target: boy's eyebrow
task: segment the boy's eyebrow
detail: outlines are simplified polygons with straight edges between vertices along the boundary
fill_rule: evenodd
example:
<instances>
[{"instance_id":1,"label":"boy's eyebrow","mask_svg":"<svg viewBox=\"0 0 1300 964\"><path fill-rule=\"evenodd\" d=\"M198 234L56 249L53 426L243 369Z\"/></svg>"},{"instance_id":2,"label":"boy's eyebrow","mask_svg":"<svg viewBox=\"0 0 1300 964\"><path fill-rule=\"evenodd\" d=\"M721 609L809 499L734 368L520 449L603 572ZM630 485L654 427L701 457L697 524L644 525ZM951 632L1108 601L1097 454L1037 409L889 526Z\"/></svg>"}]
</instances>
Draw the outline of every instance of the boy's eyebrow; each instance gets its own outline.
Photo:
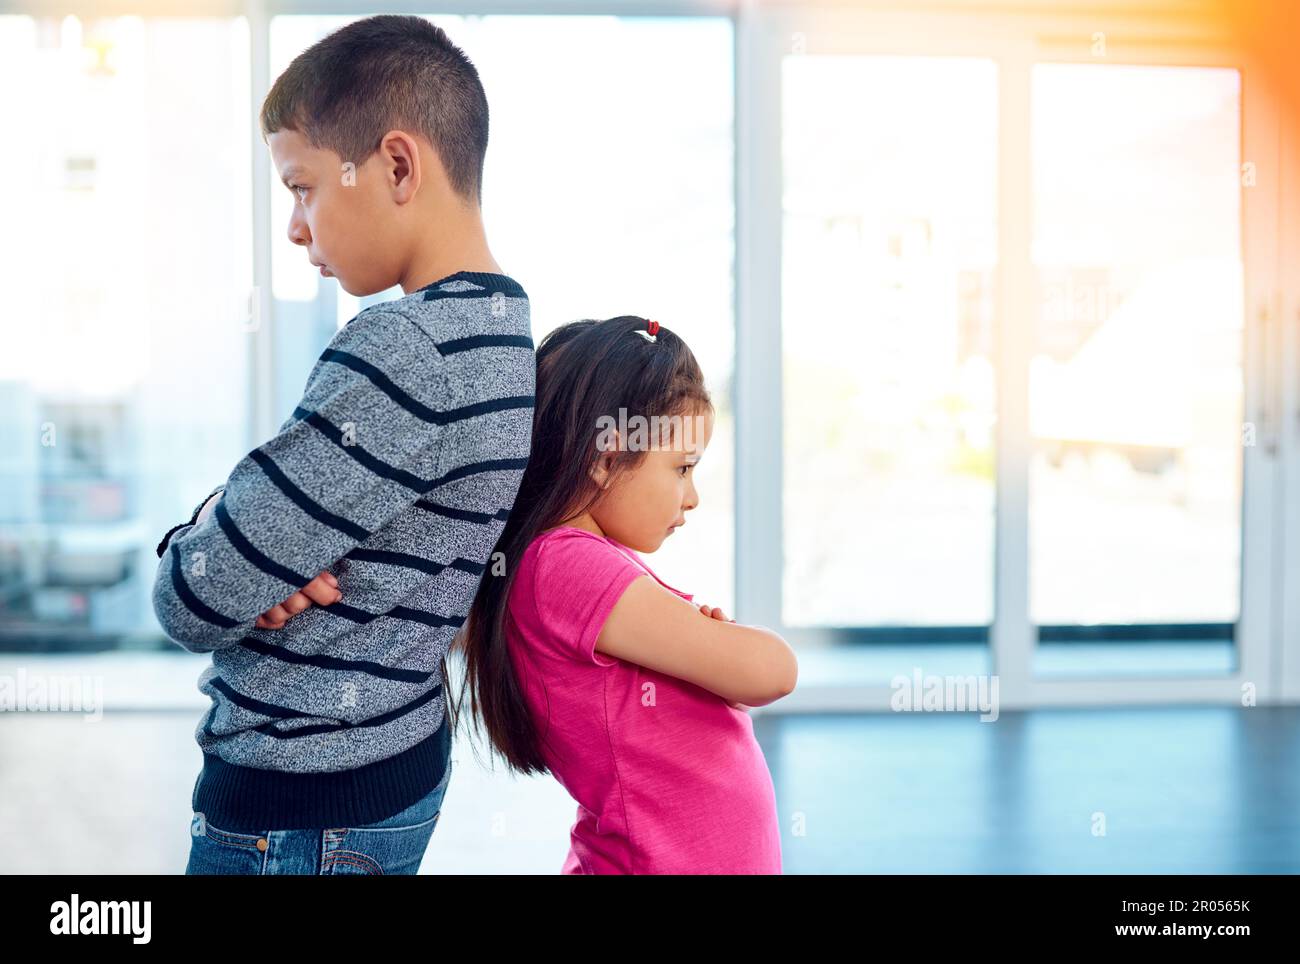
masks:
<instances>
[{"instance_id":1,"label":"boy's eyebrow","mask_svg":"<svg viewBox=\"0 0 1300 964\"><path fill-rule=\"evenodd\" d=\"M306 173L306 169L299 165L295 164L290 166L280 174L281 181L288 188L288 180L300 174Z\"/></svg>"}]
</instances>

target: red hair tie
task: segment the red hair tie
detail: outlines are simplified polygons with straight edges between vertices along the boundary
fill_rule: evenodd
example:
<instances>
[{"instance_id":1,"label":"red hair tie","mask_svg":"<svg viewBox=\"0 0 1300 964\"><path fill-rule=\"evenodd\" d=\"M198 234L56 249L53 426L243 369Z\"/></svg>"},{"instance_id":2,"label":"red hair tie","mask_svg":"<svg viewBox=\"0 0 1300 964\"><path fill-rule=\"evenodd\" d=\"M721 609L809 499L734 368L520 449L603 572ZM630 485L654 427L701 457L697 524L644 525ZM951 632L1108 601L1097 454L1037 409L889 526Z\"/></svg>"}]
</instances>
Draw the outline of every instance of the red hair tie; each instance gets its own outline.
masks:
<instances>
[{"instance_id":1,"label":"red hair tie","mask_svg":"<svg viewBox=\"0 0 1300 964\"><path fill-rule=\"evenodd\" d=\"M635 333L648 342L653 343L657 341L657 334L660 327L658 322L653 320L648 320L646 330L634 329Z\"/></svg>"},{"instance_id":2,"label":"red hair tie","mask_svg":"<svg viewBox=\"0 0 1300 964\"><path fill-rule=\"evenodd\" d=\"M659 322L652 320L648 322L648 332L652 335L657 335L659 328Z\"/></svg>"}]
</instances>

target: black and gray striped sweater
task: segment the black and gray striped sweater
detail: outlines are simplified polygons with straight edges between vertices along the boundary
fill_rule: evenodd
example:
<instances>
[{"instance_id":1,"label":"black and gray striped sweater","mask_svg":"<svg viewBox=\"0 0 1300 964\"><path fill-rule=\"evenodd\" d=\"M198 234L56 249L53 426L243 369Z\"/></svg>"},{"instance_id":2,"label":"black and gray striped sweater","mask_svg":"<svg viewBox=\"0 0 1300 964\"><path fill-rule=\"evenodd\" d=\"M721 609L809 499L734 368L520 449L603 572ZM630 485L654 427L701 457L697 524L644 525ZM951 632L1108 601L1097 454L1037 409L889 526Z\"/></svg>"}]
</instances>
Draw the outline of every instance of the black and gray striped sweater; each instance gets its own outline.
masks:
<instances>
[{"instance_id":1,"label":"black and gray striped sweater","mask_svg":"<svg viewBox=\"0 0 1300 964\"><path fill-rule=\"evenodd\" d=\"M197 685L213 701L194 734L204 756L192 803L213 825L233 831L342 827L377 821L405 809L434 788L445 772L450 746L440 662L466 615L519 488L531 441L535 369L527 294L513 279L499 274L458 272L396 300L366 308L339 330L310 373L302 400L275 436L236 464L212 513L202 523L182 525L164 537L153 593L153 608L165 633L189 651L213 654ZM336 576L343 599L329 606L312 606L276 630L255 628L256 618L326 569Z\"/></svg>"}]
</instances>

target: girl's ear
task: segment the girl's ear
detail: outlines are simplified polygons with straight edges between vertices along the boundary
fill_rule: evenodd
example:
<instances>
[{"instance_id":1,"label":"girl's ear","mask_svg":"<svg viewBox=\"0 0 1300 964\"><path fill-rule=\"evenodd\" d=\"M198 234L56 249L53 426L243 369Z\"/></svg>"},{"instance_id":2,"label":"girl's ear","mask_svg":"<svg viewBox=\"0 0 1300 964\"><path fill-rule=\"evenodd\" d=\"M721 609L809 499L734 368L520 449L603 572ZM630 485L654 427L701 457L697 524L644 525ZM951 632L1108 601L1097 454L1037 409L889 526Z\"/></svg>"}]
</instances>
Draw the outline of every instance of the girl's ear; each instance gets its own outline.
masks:
<instances>
[{"instance_id":1,"label":"girl's ear","mask_svg":"<svg viewBox=\"0 0 1300 964\"><path fill-rule=\"evenodd\" d=\"M605 489L609 487L615 453L610 451L604 451L599 454L595 463L589 471L590 476L600 488Z\"/></svg>"},{"instance_id":2,"label":"girl's ear","mask_svg":"<svg viewBox=\"0 0 1300 964\"><path fill-rule=\"evenodd\" d=\"M613 464L621 447L622 441L617 429L609 427L602 432L597 441L598 455L597 460L589 471L590 476L600 488L607 489L610 481Z\"/></svg>"}]
</instances>

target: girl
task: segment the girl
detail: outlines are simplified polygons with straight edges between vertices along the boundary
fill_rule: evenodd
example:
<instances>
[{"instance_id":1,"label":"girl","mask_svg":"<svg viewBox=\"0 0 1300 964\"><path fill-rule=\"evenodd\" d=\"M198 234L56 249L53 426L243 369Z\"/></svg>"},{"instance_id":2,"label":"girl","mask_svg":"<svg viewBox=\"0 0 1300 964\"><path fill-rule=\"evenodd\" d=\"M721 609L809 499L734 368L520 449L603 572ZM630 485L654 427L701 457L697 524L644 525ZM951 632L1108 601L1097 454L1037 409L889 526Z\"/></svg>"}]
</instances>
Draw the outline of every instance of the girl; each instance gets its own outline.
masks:
<instances>
[{"instance_id":1,"label":"girl","mask_svg":"<svg viewBox=\"0 0 1300 964\"><path fill-rule=\"evenodd\" d=\"M464 640L471 710L511 769L523 774L551 772L579 803L563 873L781 873L781 850L773 784L745 707L770 703L793 691L797 674L796 656L781 637L763 628L744 626L661 581L636 553L656 551L699 502L691 475L712 433L713 407L695 358L680 337L644 318L625 316L567 324L551 332L537 348L536 402L530 458L512 511L466 621Z\"/></svg>"}]
</instances>

